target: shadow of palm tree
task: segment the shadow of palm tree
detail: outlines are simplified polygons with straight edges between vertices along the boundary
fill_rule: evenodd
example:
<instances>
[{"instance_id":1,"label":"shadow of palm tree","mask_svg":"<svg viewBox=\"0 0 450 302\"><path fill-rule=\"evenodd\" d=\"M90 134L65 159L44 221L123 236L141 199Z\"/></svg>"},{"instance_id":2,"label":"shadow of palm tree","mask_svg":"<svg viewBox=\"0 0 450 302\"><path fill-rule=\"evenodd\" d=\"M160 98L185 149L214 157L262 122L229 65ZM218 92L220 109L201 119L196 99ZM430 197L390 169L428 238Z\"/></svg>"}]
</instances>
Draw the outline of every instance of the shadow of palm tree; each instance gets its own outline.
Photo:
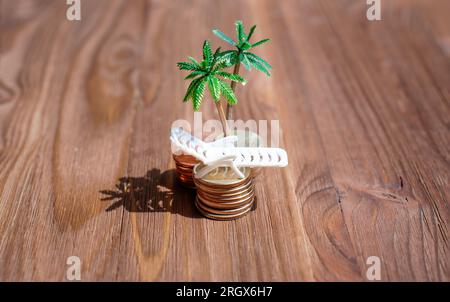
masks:
<instances>
[{"instance_id":1,"label":"shadow of palm tree","mask_svg":"<svg viewBox=\"0 0 450 302\"><path fill-rule=\"evenodd\" d=\"M186 189L176 184L175 175L175 169L169 170L162 173L159 169L154 168L146 173L144 177L123 177L119 179L115 190L101 190L100 193L106 195L100 199L103 201L114 201L105 211L111 211L123 206L128 212L165 212L178 213L188 217L200 217L194 207L195 191Z\"/></svg>"}]
</instances>

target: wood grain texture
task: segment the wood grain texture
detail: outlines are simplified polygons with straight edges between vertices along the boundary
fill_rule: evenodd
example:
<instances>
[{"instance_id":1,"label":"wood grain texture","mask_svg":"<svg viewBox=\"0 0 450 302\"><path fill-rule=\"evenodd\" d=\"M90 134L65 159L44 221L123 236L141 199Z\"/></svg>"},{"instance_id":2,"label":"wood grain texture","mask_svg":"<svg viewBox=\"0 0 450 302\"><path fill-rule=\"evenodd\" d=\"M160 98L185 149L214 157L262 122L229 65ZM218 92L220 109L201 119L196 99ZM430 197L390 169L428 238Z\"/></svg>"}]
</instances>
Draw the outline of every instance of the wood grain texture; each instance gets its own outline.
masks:
<instances>
[{"instance_id":1,"label":"wood grain texture","mask_svg":"<svg viewBox=\"0 0 450 302\"><path fill-rule=\"evenodd\" d=\"M450 37L449 0L382 0L382 21L367 22L365 1L336 0L274 0L222 1L82 0L82 21L67 22L65 0L0 0L0 280L66 280L67 257L74 255L82 260L82 280L188 280L201 281L366 280L367 256L380 256L382 280L449 281L450 165ZM209 30L219 27L232 36L232 23L238 19L259 25L254 38L272 37L271 43L257 51L275 66L270 80L261 74L242 72L250 84L236 89L241 103L234 110L235 119L280 119L282 131L281 145L289 151L290 167L265 171L257 180L257 209L242 219L225 223L204 219L194 210L194 193L177 186L167 137L172 121L182 118L192 120L192 108L181 103L185 85L175 63L190 55L199 54L203 38L221 44ZM204 103L203 118L216 118L213 104Z\"/></svg>"}]
</instances>

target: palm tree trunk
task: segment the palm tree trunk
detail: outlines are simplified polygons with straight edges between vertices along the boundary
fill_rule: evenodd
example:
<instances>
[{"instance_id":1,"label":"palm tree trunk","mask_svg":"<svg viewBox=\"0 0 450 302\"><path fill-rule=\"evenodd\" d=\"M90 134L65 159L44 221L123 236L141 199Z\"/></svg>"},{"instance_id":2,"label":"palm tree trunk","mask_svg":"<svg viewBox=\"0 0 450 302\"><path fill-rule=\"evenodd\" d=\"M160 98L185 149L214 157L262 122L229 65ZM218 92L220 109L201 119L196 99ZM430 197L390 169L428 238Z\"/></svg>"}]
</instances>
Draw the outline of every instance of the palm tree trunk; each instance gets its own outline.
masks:
<instances>
[{"instance_id":1,"label":"palm tree trunk","mask_svg":"<svg viewBox=\"0 0 450 302\"><path fill-rule=\"evenodd\" d=\"M228 104L227 105L226 118L227 120L231 120L232 118L232 105ZM238 62L234 67L234 71L232 72L236 75L240 74L239 73L240 66L240 62ZM231 81L231 87L233 91L234 93L237 82L233 81Z\"/></svg>"},{"instance_id":2,"label":"palm tree trunk","mask_svg":"<svg viewBox=\"0 0 450 302\"><path fill-rule=\"evenodd\" d=\"M215 102L216 106L222 126L224 133L225 137L229 135L229 130L225 113L222 107L222 103L220 99L219 101Z\"/></svg>"}]
</instances>

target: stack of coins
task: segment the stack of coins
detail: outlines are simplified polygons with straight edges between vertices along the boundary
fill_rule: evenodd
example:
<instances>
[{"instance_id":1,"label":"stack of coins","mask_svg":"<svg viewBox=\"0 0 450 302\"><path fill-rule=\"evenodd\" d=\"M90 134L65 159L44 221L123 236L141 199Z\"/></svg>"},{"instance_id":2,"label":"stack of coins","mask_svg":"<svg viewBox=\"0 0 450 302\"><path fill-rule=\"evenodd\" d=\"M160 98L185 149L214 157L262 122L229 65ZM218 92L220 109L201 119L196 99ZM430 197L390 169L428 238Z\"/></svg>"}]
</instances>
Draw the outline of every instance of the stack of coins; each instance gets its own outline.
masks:
<instances>
[{"instance_id":1,"label":"stack of coins","mask_svg":"<svg viewBox=\"0 0 450 302\"><path fill-rule=\"evenodd\" d=\"M230 168L224 167L220 167L201 178L194 178L194 182L197 189L197 195L195 203L198 210L207 218L219 220L230 220L240 218L249 212L252 208L255 200L253 179L251 171L248 167L241 170L245 174L245 179L238 178ZM194 167L194 174L204 166L200 164Z\"/></svg>"},{"instance_id":2,"label":"stack of coins","mask_svg":"<svg viewBox=\"0 0 450 302\"><path fill-rule=\"evenodd\" d=\"M173 157L176 165L176 172L177 178L182 185L188 188L190 188L195 189L195 185L193 179L193 169L195 165L199 163L199 161L192 156L188 155L175 155L174 153Z\"/></svg>"}]
</instances>

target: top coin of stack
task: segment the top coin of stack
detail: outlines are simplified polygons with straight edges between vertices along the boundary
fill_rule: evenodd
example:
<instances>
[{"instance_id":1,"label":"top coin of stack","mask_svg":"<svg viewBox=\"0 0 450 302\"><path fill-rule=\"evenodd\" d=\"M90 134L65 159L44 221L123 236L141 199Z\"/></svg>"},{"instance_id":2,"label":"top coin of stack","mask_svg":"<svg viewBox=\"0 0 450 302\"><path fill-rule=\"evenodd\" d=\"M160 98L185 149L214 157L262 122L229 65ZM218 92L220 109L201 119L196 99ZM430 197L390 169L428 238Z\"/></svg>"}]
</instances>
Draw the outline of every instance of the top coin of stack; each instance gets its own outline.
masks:
<instances>
[{"instance_id":1,"label":"top coin of stack","mask_svg":"<svg viewBox=\"0 0 450 302\"><path fill-rule=\"evenodd\" d=\"M182 185L186 187L195 189L195 185L193 179L193 169L195 165L199 163L199 161L192 156L188 155L175 155L174 153L173 157L176 165L176 174L178 179Z\"/></svg>"},{"instance_id":2,"label":"top coin of stack","mask_svg":"<svg viewBox=\"0 0 450 302\"><path fill-rule=\"evenodd\" d=\"M252 208L255 199L254 192L253 178L249 168L240 169L246 177L243 179L238 178L230 168L225 167L221 167L209 173L201 179L193 177L197 190L196 206L201 213L208 218L219 220L229 220L241 217L248 213ZM204 166L200 164L194 167L194 174Z\"/></svg>"}]
</instances>

